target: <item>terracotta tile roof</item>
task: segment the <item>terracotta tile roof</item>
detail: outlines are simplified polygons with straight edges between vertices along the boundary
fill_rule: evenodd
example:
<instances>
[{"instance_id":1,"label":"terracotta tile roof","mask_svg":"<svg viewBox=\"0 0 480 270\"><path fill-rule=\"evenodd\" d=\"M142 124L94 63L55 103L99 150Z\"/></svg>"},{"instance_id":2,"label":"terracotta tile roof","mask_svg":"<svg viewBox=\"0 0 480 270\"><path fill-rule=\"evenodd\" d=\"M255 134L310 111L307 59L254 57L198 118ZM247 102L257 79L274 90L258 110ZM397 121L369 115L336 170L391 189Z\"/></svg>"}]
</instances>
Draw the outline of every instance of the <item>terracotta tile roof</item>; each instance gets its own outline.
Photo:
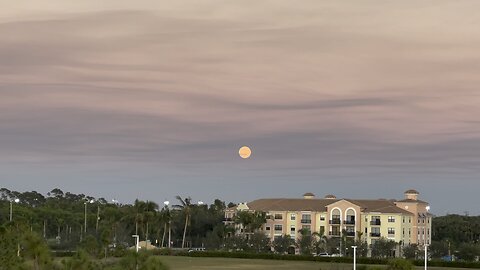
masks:
<instances>
[{"instance_id":1,"label":"terracotta tile roof","mask_svg":"<svg viewBox=\"0 0 480 270\"><path fill-rule=\"evenodd\" d=\"M368 212L391 213L398 213L402 214L413 215L412 213L401 208L396 206L393 200L356 200L346 199L346 200L355 204L361 207L362 208L362 212Z\"/></svg>"},{"instance_id":2,"label":"terracotta tile roof","mask_svg":"<svg viewBox=\"0 0 480 270\"><path fill-rule=\"evenodd\" d=\"M420 203L423 203L428 204L427 202L420 200L406 199L402 199L404 200L399 200L396 202L407 202L418 203L416 202Z\"/></svg>"},{"instance_id":3,"label":"terracotta tile roof","mask_svg":"<svg viewBox=\"0 0 480 270\"><path fill-rule=\"evenodd\" d=\"M326 206L331 203L339 200L325 199L295 199L278 198L274 199L260 199L247 203L248 207L253 210L260 211L311 211L326 212Z\"/></svg>"},{"instance_id":4,"label":"terracotta tile roof","mask_svg":"<svg viewBox=\"0 0 480 270\"><path fill-rule=\"evenodd\" d=\"M249 209L257 211L309 211L326 212L326 206L341 200L339 199L297 199L275 198L273 199L260 199L247 203ZM403 214L412 215L411 213L396 206L393 201L385 200L358 200L344 199L359 206L363 212L395 213L399 213Z\"/></svg>"}]
</instances>

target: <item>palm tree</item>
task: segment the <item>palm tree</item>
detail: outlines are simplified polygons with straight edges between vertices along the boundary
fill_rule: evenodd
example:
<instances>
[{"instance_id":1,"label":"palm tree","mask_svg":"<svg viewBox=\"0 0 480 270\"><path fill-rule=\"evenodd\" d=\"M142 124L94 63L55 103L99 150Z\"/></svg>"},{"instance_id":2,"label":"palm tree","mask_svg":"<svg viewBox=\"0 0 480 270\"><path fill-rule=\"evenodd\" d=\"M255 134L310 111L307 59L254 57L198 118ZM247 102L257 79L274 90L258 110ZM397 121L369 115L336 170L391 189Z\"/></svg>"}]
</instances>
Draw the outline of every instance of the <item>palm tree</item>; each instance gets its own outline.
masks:
<instances>
[{"instance_id":1,"label":"palm tree","mask_svg":"<svg viewBox=\"0 0 480 270\"><path fill-rule=\"evenodd\" d=\"M315 248L317 253L324 252L326 251L326 247L328 239L325 235L325 231L324 227L321 227L319 232L313 232L312 235L313 236L319 239L315 239L315 244L314 242Z\"/></svg>"},{"instance_id":2,"label":"palm tree","mask_svg":"<svg viewBox=\"0 0 480 270\"><path fill-rule=\"evenodd\" d=\"M33 269L36 270L40 269L47 264L50 263L50 256L49 252L48 247L42 238L32 232L28 232L23 238L23 242L24 250L26 257L33 261Z\"/></svg>"},{"instance_id":3,"label":"palm tree","mask_svg":"<svg viewBox=\"0 0 480 270\"><path fill-rule=\"evenodd\" d=\"M243 226L244 230L244 234L246 234L248 239L248 234L253 234L256 230L262 227L262 225L266 223L266 213L264 212L255 212L242 211L238 212L235 218L235 222L236 224L240 224Z\"/></svg>"},{"instance_id":4,"label":"palm tree","mask_svg":"<svg viewBox=\"0 0 480 270\"><path fill-rule=\"evenodd\" d=\"M163 222L164 224L163 237L162 235L161 247L163 247L167 230L167 225L169 231L171 230L170 225L171 227L171 219L172 219L170 211L168 207L166 205L161 211L159 217L160 222ZM170 241L170 240L171 239L167 240ZM169 247L169 245L166 246Z\"/></svg>"},{"instance_id":5,"label":"palm tree","mask_svg":"<svg viewBox=\"0 0 480 270\"><path fill-rule=\"evenodd\" d=\"M176 198L180 203L180 205L174 205L174 208L181 210L184 213L185 217L185 222L183 235L182 244L182 248L186 247L185 246L185 240L187 227L189 223L189 221L191 214L191 207L192 209L191 198L189 197L183 199L179 196L177 194Z\"/></svg>"}]
</instances>

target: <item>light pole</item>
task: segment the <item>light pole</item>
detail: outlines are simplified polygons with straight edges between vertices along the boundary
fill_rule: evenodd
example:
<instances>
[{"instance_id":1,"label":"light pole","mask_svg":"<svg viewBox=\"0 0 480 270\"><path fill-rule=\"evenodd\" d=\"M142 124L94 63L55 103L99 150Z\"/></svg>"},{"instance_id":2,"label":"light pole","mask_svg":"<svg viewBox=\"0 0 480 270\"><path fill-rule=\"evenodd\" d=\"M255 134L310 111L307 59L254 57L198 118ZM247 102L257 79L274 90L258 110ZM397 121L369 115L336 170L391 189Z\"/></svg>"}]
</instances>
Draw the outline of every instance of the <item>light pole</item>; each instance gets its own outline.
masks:
<instances>
[{"instance_id":1,"label":"light pole","mask_svg":"<svg viewBox=\"0 0 480 270\"><path fill-rule=\"evenodd\" d=\"M135 245L136 251L138 254L139 248L139 235L132 235L133 238L135 238Z\"/></svg>"},{"instance_id":2,"label":"light pole","mask_svg":"<svg viewBox=\"0 0 480 270\"><path fill-rule=\"evenodd\" d=\"M171 221L169 217L168 222L168 248L171 248ZM164 201L164 204L167 210L168 212L169 210L169 206L170 202L168 201Z\"/></svg>"},{"instance_id":3,"label":"light pole","mask_svg":"<svg viewBox=\"0 0 480 270\"><path fill-rule=\"evenodd\" d=\"M21 201L17 198L15 200L11 200L10 203L10 214L9 221L11 222L13 219L13 202L18 203Z\"/></svg>"},{"instance_id":4,"label":"light pole","mask_svg":"<svg viewBox=\"0 0 480 270\"><path fill-rule=\"evenodd\" d=\"M426 226L427 222L425 222L424 230L423 235L424 233L424 252L425 250L424 258L425 262L424 263L424 270L427 270L428 252L427 234L427 230ZM428 212L430 209L430 205L426 206L426 211ZM428 219L428 215L426 218Z\"/></svg>"},{"instance_id":5,"label":"light pole","mask_svg":"<svg viewBox=\"0 0 480 270\"><path fill-rule=\"evenodd\" d=\"M89 201L88 200L84 202L84 207L85 205L84 212L84 232L86 235L87 229L87 204L89 203L93 203L94 201L93 199Z\"/></svg>"},{"instance_id":6,"label":"light pole","mask_svg":"<svg viewBox=\"0 0 480 270\"><path fill-rule=\"evenodd\" d=\"M352 246L353 250L353 270L356 270L356 250L357 246Z\"/></svg>"}]
</instances>

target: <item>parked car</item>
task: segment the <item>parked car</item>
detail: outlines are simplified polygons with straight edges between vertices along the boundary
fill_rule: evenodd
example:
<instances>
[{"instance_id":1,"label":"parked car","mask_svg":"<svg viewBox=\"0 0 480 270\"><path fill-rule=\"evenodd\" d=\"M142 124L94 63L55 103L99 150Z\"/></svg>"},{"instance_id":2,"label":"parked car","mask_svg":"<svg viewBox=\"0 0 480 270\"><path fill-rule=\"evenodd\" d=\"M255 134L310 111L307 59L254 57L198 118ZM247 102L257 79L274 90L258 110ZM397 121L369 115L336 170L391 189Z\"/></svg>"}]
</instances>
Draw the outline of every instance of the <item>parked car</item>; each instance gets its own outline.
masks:
<instances>
[{"instance_id":1,"label":"parked car","mask_svg":"<svg viewBox=\"0 0 480 270\"><path fill-rule=\"evenodd\" d=\"M330 254L329 254L326 252L323 252L319 253L315 256L324 257L331 257Z\"/></svg>"}]
</instances>

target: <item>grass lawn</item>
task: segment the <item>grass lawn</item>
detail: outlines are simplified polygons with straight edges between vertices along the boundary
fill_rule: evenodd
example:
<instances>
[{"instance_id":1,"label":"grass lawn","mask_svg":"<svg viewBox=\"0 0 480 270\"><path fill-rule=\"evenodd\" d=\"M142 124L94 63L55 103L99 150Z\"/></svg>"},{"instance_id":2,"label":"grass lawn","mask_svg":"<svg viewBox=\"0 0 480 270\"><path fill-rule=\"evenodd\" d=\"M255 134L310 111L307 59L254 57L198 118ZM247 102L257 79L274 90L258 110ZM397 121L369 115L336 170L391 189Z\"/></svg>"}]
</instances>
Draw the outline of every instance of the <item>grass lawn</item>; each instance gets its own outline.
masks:
<instances>
[{"instance_id":1,"label":"grass lawn","mask_svg":"<svg viewBox=\"0 0 480 270\"><path fill-rule=\"evenodd\" d=\"M296 261L267 260L251 259L221 258L204 258L192 257L170 256L162 256L162 261L169 265L171 270L204 269L253 269L278 270L287 269L324 270L352 270L352 265L346 264L337 264L318 262Z\"/></svg>"},{"instance_id":2,"label":"grass lawn","mask_svg":"<svg viewBox=\"0 0 480 270\"><path fill-rule=\"evenodd\" d=\"M163 262L170 266L170 270L182 270L205 269L236 269L245 270L249 269L276 270L288 269L295 270L352 270L353 264L316 262L302 261L290 261L272 260L250 259L224 258L209 258L193 257L171 256L161 256ZM466 269L460 268L428 267L429 270L464 270ZM372 267L386 268L386 266L380 265L372 265ZM423 270L423 267L419 266L415 270Z\"/></svg>"}]
</instances>

